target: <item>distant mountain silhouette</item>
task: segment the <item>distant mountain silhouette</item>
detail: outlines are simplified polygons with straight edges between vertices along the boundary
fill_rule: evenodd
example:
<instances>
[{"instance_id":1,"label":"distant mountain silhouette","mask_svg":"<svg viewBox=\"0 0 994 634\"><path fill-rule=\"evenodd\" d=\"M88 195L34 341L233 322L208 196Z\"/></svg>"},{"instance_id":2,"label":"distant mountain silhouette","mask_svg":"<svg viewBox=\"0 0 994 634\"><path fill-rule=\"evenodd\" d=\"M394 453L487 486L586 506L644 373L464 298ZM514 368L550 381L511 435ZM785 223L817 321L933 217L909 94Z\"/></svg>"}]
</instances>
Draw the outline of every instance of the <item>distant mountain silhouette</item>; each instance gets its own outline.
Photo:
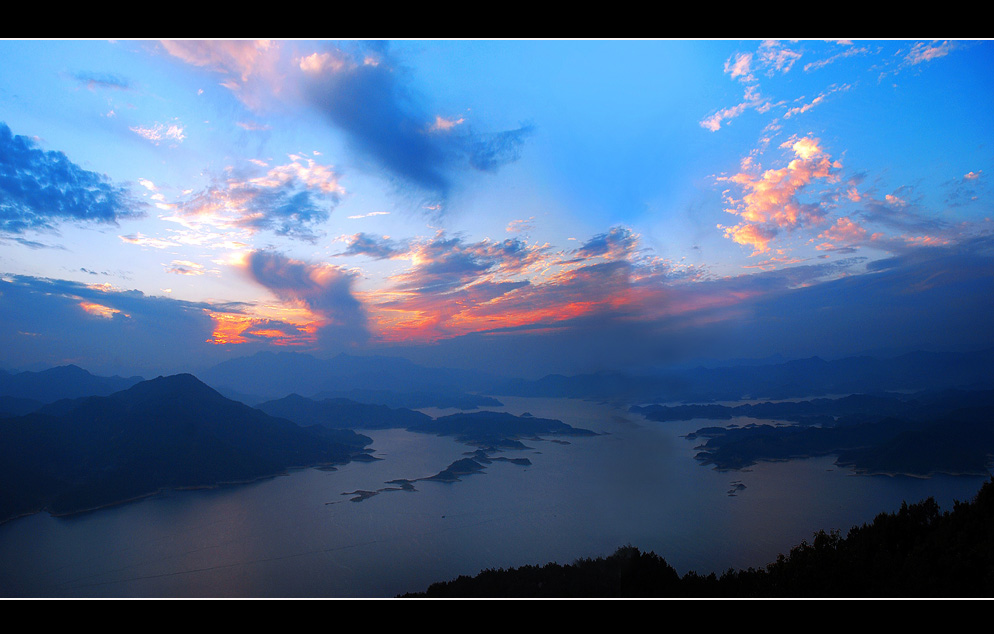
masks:
<instances>
[{"instance_id":1,"label":"distant mountain silhouette","mask_svg":"<svg viewBox=\"0 0 994 634\"><path fill-rule=\"evenodd\" d=\"M643 415L648 419L661 422L699 419L726 420L739 417L782 420L833 427L840 420L853 425L862 415L863 419L890 416L912 418L937 417L951 410L969 406L994 407L994 390L970 391L952 389L948 390L908 393L857 394L836 398L750 403L732 406L713 403L684 405L659 405L631 406L629 410Z\"/></svg>"},{"instance_id":2,"label":"distant mountain silhouette","mask_svg":"<svg viewBox=\"0 0 994 634\"><path fill-rule=\"evenodd\" d=\"M276 475L292 467L340 464L365 455L363 448L372 440L350 431L310 430L224 397L188 373L145 381L109 396L95 396L57 401L25 416L4 419L0 425L0 521L44 509L58 515L82 511L150 495L163 488L203 487Z\"/></svg>"},{"instance_id":3,"label":"distant mountain silhouette","mask_svg":"<svg viewBox=\"0 0 994 634\"><path fill-rule=\"evenodd\" d=\"M375 389L357 389L319 392L312 397L317 400L328 398L344 398L361 403L383 405L393 408L415 409L432 407L439 408L451 408L465 410L473 410L483 407L500 407L504 404L497 399L487 396L455 391L425 391L399 392Z\"/></svg>"},{"instance_id":4,"label":"distant mountain silhouette","mask_svg":"<svg viewBox=\"0 0 994 634\"><path fill-rule=\"evenodd\" d=\"M482 411L470 413L459 413L437 418L408 428L410 431L457 437L460 441L475 445L500 447L521 448L520 438L533 438L544 435L581 436L593 436L597 433L586 429L573 427L559 420L534 417L527 415L517 416L503 412Z\"/></svg>"},{"instance_id":5,"label":"distant mountain silhouette","mask_svg":"<svg viewBox=\"0 0 994 634\"><path fill-rule=\"evenodd\" d=\"M488 394L500 395L609 399L633 403L680 401L688 403L746 399L775 399L906 390L916 391L955 388L978 390L994 388L994 348L970 353L913 352L891 358L853 357L830 361L815 357L770 364L711 367L663 371L652 375L608 374L592 374L569 376L551 375L532 381L520 379L500 382Z\"/></svg>"},{"instance_id":6,"label":"distant mountain silhouette","mask_svg":"<svg viewBox=\"0 0 994 634\"><path fill-rule=\"evenodd\" d=\"M353 390L391 392L403 394L417 393L458 395L467 392L483 391L487 387L494 384L494 379L483 373L443 368L428 368L399 357L339 355L330 359L319 359L307 354L291 352L260 352L254 355L223 362L199 374L204 381L220 390L259 396L263 400L275 399L294 393L311 398L322 393L341 395Z\"/></svg>"},{"instance_id":7,"label":"distant mountain silhouette","mask_svg":"<svg viewBox=\"0 0 994 634\"><path fill-rule=\"evenodd\" d=\"M296 394L292 394L283 398L259 404L257 408L271 415L287 419L303 426L320 425L333 429L369 429L406 428L433 420L428 415L408 409L395 409L382 405L366 404L343 398L332 398L320 400L312 400Z\"/></svg>"},{"instance_id":8,"label":"distant mountain silhouette","mask_svg":"<svg viewBox=\"0 0 994 634\"><path fill-rule=\"evenodd\" d=\"M698 460L721 469L741 469L759 461L783 460L836 454L838 464L852 467L858 472L928 476L936 473L959 474L988 474L994 454L994 390L972 391L946 390L911 395L874 396L856 395L839 399L818 399L793 403L764 403L731 407L712 405L666 407L660 406L632 407L651 420L682 420L695 411L708 418L729 418L733 415L754 416L756 412L782 419L818 422L819 426L780 426L751 424L739 428L707 427L690 434L687 438L707 438L699 447Z\"/></svg>"},{"instance_id":9,"label":"distant mountain silhouette","mask_svg":"<svg viewBox=\"0 0 994 634\"><path fill-rule=\"evenodd\" d=\"M258 405L259 409L271 415L288 419L304 426L319 425L332 429L370 429L401 428L415 432L451 436L468 444L519 449L522 445L518 440L522 438L534 438L541 435L564 436L588 436L597 434L589 430L573 427L559 420L533 417L529 415L516 416L509 413L486 411L459 413L433 418L420 412L406 409L395 409L384 406L359 403L346 399L314 400L295 394Z\"/></svg>"},{"instance_id":10,"label":"distant mountain silhouette","mask_svg":"<svg viewBox=\"0 0 994 634\"><path fill-rule=\"evenodd\" d=\"M106 396L128 388L145 379L138 376L123 378L118 376L108 377L96 376L75 365L67 365L36 372L28 371L17 373L0 373L0 396L9 396L36 400L47 403L66 398L77 398L87 396Z\"/></svg>"}]
</instances>

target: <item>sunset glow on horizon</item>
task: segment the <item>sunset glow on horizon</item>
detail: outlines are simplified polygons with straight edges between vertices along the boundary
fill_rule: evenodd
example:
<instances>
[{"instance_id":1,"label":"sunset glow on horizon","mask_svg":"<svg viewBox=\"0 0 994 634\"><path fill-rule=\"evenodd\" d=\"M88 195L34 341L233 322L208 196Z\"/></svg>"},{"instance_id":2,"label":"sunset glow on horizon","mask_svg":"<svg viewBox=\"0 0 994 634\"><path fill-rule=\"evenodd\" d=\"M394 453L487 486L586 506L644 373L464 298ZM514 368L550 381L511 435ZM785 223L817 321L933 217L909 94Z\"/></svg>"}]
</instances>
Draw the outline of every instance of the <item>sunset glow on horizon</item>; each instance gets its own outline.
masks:
<instances>
[{"instance_id":1,"label":"sunset glow on horizon","mask_svg":"<svg viewBox=\"0 0 994 634\"><path fill-rule=\"evenodd\" d=\"M994 345L986 315L994 300L991 176L994 171L993 42L964 40L476 41L4 40L0 89L0 303L5 371L74 362L97 371L143 373L185 370L264 350L292 350L327 357L338 353L414 355L440 365L567 373L711 358L855 354L865 350L960 349ZM916 316L893 324L895 311Z\"/></svg>"}]
</instances>

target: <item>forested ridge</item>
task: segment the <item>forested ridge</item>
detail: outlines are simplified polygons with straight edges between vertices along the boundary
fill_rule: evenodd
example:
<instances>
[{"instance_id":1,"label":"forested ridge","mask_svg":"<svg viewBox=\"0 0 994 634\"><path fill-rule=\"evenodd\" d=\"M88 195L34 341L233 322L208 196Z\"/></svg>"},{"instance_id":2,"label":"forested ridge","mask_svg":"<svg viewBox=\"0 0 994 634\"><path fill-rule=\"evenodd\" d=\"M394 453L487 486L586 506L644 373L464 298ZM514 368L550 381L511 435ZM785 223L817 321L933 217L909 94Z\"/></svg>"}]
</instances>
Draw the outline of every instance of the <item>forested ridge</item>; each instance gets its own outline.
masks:
<instances>
[{"instance_id":1,"label":"forested ridge","mask_svg":"<svg viewBox=\"0 0 994 634\"><path fill-rule=\"evenodd\" d=\"M879 514L872 522L853 527L844 537L840 531L819 531L764 567L705 574L690 571L682 576L661 556L627 545L605 558L581 559L565 566L556 563L508 569L488 569L473 577L461 576L454 580L432 584L426 592L404 595L410 597L514 598L623 598L890 598L905 597L962 598L994 597L994 478L990 478L971 502L954 502L952 510L942 511L932 497L914 504L903 503L897 512Z\"/></svg>"}]
</instances>

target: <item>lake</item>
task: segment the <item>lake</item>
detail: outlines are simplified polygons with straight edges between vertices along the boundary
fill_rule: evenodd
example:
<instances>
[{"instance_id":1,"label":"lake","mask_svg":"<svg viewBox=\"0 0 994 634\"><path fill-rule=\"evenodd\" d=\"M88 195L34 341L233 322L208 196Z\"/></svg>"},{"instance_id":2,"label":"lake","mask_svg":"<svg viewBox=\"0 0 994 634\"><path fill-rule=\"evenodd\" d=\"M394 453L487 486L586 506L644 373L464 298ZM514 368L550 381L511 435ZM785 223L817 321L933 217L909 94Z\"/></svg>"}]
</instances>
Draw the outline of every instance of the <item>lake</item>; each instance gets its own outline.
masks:
<instances>
[{"instance_id":1,"label":"lake","mask_svg":"<svg viewBox=\"0 0 994 634\"><path fill-rule=\"evenodd\" d=\"M956 500L970 500L987 478L942 476L929 479L855 475L834 465L831 457L761 464L740 472L719 472L694 460L696 443L681 436L707 425L749 424L751 419L657 423L613 406L569 399L503 398L503 411L553 418L602 433L595 437L565 438L569 443L526 441L530 449L504 452L504 456L529 458L530 467L498 461L456 483L415 482L416 491L389 490L355 503L347 492L383 489L391 479L432 476L472 449L452 439L397 430L369 431L378 462L353 462L334 471L307 469L245 485L193 491L170 491L136 502L68 518L37 514L0 525L0 597L385 597L425 590L430 583L499 568L608 555L626 543L662 556L681 574L763 566L819 529L841 529L872 520L875 515L933 495L944 511ZM422 410L435 416L455 410Z\"/></svg>"}]
</instances>

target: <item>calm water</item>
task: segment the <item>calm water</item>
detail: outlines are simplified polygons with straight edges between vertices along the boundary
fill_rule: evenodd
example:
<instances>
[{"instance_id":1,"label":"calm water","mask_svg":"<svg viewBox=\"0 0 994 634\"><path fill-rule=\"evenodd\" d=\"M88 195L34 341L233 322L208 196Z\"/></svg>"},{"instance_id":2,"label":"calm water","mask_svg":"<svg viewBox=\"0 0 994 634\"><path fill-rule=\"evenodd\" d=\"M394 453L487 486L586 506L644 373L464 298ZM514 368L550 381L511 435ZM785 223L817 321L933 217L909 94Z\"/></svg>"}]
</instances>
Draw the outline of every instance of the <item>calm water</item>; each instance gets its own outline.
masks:
<instances>
[{"instance_id":1,"label":"calm water","mask_svg":"<svg viewBox=\"0 0 994 634\"><path fill-rule=\"evenodd\" d=\"M498 462L458 483L418 482L416 492L388 491L356 503L345 492L382 489L388 480L433 475L471 449L453 440L393 430L370 432L379 462L349 464L333 472L310 469L244 486L162 494L149 499L72 518L37 514L0 526L0 597L389 597L480 570L607 555L626 543L660 554L680 572L705 572L764 565L819 529L847 529L908 502L934 496L944 510L956 499L969 500L987 478L971 477L903 478L854 476L825 458L757 465L748 471L720 473L693 461L695 443L680 436L712 422L655 423L605 405L562 399L506 399L504 410L556 418L606 434L598 437L569 439L569 443L529 442L531 449L504 453L509 457L528 457L531 467ZM745 488L728 495L739 481Z\"/></svg>"}]
</instances>

